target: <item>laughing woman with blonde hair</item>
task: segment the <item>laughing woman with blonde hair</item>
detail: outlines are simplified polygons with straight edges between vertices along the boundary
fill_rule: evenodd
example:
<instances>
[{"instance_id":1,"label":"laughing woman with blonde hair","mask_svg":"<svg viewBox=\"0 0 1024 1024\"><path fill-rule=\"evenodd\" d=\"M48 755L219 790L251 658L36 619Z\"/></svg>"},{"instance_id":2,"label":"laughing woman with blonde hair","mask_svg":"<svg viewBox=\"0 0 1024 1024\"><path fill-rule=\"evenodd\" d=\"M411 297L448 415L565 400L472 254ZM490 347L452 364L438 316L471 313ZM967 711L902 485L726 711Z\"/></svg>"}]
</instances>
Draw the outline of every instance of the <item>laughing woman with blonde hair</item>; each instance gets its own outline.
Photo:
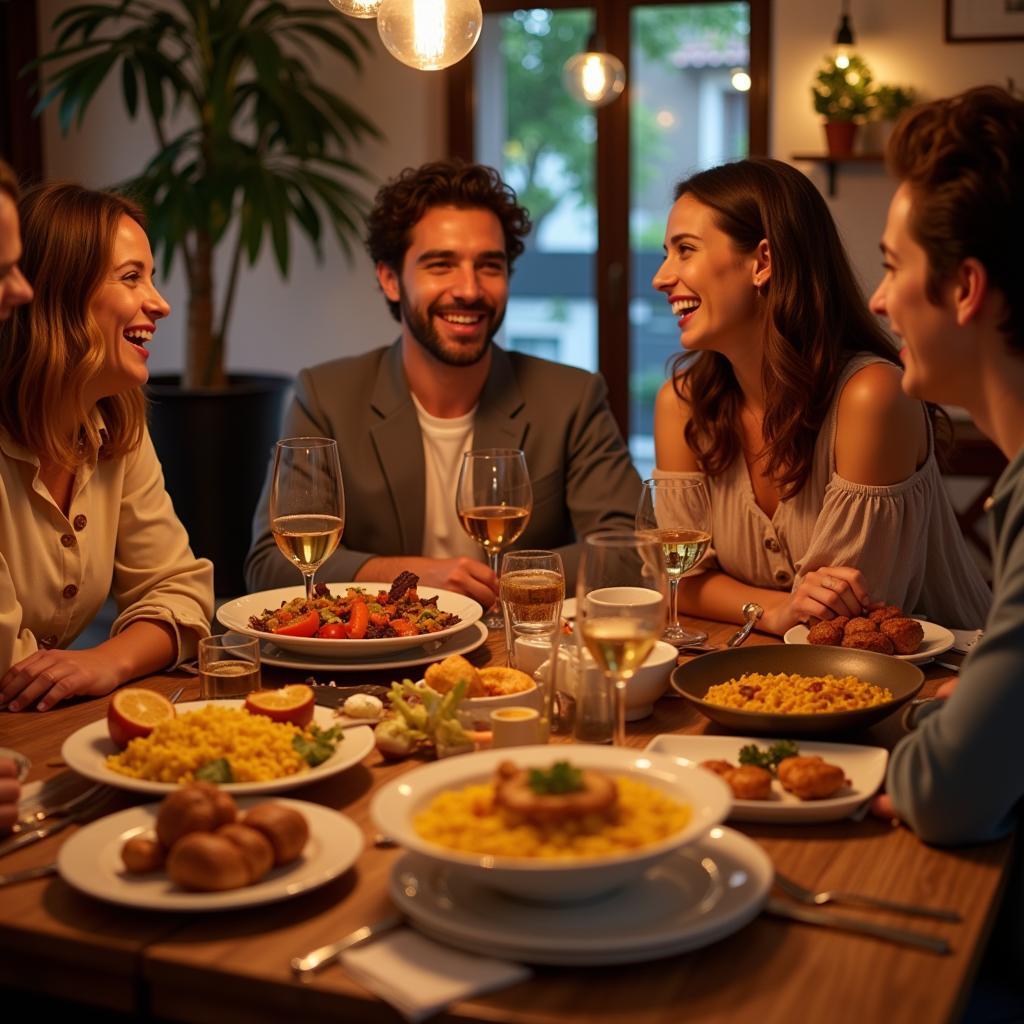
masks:
<instances>
[{"instance_id":1,"label":"laughing woman with blonde hair","mask_svg":"<svg viewBox=\"0 0 1024 1024\"><path fill-rule=\"evenodd\" d=\"M35 289L35 299L0 324L0 708L45 710L67 697L107 694L124 681L172 666L193 655L198 638L208 634L212 600L212 565L192 554L184 528L175 515L146 426L147 347L159 321L171 311L153 283L153 260L140 209L122 197L59 183L31 190L20 203L24 248L21 265ZM96 614L109 594L119 609L108 640L89 650L64 650Z\"/></svg>"}]
</instances>

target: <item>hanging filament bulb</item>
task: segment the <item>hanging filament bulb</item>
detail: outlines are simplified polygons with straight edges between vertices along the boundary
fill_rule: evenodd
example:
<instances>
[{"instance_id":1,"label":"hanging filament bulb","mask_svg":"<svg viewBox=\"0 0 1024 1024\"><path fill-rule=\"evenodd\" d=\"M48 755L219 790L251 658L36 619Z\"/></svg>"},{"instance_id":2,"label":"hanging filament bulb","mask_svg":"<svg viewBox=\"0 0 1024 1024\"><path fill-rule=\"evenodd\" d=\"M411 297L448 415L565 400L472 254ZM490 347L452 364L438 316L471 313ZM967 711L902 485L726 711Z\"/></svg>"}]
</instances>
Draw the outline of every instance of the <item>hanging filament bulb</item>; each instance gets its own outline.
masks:
<instances>
[{"instance_id":1,"label":"hanging filament bulb","mask_svg":"<svg viewBox=\"0 0 1024 1024\"><path fill-rule=\"evenodd\" d=\"M330 0L331 5L342 13L356 18L367 19L376 17L382 0Z\"/></svg>"},{"instance_id":2,"label":"hanging filament bulb","mask_svg":"<svg viewBox=\"0 0 1024 1024\"><path fill-rule=\"evenodd\" d=\"M835 39L836 50L835 55L835 63L837 67L843 70L849 67L851 54L855 39L847 8L847 0L842 3L840 20Z\"/></svg>"},{"instance_id":3,"label":"hanging filament bulb","mask_svg":"<svg viewBox=\"0 0 1024 1024\"><path fill-rule=\"evenodd\" d=\"M593 108L601 107L611 102L624 91L626 80L625 67L619 59L599 47L596 37L592 36L586 51L575 55L567 60L563 68L563 82L570 95Z\"/></svg>"},{"instance_id":4,"label":"hanging filament bulb","mask_svg":"<svg viewBox=\"0 0 1024 1024\"><path fill-rule=\"evenodd\" d=\"M479 0L382 0L377 13L378 32L386 48L400 62L419 70L439 70L458 62L470 52L480 35L483 15Z\"/></svg>"}]
</instances>

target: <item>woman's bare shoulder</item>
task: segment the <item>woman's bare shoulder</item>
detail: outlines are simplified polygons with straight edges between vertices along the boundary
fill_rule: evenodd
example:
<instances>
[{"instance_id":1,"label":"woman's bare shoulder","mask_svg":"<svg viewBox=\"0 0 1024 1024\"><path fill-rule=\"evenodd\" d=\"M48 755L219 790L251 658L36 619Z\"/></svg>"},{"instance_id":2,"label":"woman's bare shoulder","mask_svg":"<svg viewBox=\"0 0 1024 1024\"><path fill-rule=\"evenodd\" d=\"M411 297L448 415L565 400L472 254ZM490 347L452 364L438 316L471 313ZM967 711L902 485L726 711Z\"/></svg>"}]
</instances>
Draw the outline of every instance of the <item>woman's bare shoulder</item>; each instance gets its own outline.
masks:
<instances>
[{"instance_id":1,"label":"woman's bare shoulder","mask_svg":"<svg viewBox=\"0 0 1024 1024\"><path fill-rule=\"evenodd\" d=\"M692 416L691 406L687 399L686 382L682 380L682 398L672 378L662 384L655 399L654 410L654 435L657 467L662 470L673 471L698 471L699 467L696 457L685 440L685 429Z\"/></svg>"},{"instance_id":2,"label":"woman's bare shoulder","mask_svg":"<svg viewBox=\"0 0 1024 1024\"><path fill-rule=\"evenodd\" d=\"M856 483L879 486L896 484L913 474L927 453L927 434L926 413L922 403L905 395L901 386L902 370L889 362L873 362L856 371L845 384L838 402L835 457L839 475Z\"/></svg>"}]
</instances>

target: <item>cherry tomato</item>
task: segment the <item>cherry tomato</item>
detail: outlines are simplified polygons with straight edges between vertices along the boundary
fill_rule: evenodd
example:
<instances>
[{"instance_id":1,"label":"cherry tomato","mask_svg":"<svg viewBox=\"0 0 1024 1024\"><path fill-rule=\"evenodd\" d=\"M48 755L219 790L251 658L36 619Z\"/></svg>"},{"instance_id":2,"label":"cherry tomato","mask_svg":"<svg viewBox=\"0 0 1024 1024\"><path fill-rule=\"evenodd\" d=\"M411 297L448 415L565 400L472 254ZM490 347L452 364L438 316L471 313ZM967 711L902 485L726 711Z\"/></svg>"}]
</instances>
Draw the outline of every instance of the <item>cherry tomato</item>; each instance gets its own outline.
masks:
<instances>
[{"instance_id":1,"label":"cherry tomato","mask_svg":"<svg viewBox=\"0 0 1024 1024\"><path fill-rule=\"evenodd\" d=\"M348 631L343 623L337 622L326 623L316 634L317 638L330 639L349 639Z\"/></svg>"},{"instance_id":2,"label":"cherry tomato","mask_svg":"<svg viewBox=\"0 0 1024 1024\"><path fill-rule=\"evenodd\" d=\"M288 623L273 630L275 634L294 637L314 637L320 625L320 617L318 611L312 609Z\"/></svg>"}]
</instances>

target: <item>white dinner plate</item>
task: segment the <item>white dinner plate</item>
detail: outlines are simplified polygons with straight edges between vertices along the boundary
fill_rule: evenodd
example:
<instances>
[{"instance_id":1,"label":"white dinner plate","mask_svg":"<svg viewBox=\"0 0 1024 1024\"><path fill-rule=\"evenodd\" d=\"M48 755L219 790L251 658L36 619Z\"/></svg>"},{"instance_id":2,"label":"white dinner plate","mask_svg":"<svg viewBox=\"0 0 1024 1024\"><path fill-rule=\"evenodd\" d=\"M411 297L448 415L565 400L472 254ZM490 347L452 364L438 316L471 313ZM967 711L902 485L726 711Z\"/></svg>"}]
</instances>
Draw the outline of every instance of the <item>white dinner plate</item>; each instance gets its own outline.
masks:
<instances>
[{"instance_id":1,"label":"white dinner plate","mask_svg":"<svg viewBox=\"0 0 1024 1024\"><path fill-rule=\"evenodd\" d=\"M425 586L416 587L421 598L437 598L437 608L457 615L460 621L454 625L434 633L419 636L353 640L349 639L324 639L313 637L287 637L255 629L249 625L250 617L262 615L267 609L276 609L291 600L306 595L303 585L259 592L227 602L217 610L217 618L228 629L264 640L270 640L281 649L315 658L341 657L347 660L379 657L412 648L420 648L451 636L476 622L483 615L483 609L477 602L461 594ZM343 595L348 587L359 587L372 597L380 590L388 591L392 584L381 582L332 582L327 585L333 595Z\"/></svg>"},{"instance_id":2,"label":"white dinner plate","mask_svg":"<svg viewBox=\"0 0 1024 1024\"><path fill-rule=\"evenodd\" d=\"M221 892L201 893L185 891L172 882L163 870L136 876L125 871L120 853L126 839L154 831L159 804L137 806L102 818L80 828L60 848L57 858L58 873L68 884L94 898L134 908L176 911L206 911L236 909L277 901L309 891L343 874L358 859L364 844L362 831L341 812L308 802L285 799L275 801L302 813L310 827L310 838L298 861L274 869L255 885ZM262 801L249 799L238 801L242 811Z\"/></svg>"},{"instance_id":3,"label":"white dinner plate","mask_svg":"<svg viewBox=\"0 0 1024 1024\"><path fill-rule=\"evenodd\" d=\"M488 635L487 627L478 621L468 627L433 644L418 647L377 657L360 658L352 661L344 661L335 656L323 658L310 657L283 650L271 641L262 641L261 646L261 664L307 671L334 672L362 672L393 669L402 669L440 660L452 655L466 654L476 649L486 642Z\"/></svg>"},{"instance_id":4,"label":"white dinner plate","mask_svg":"<svg viewBox=\"0 0 1024 1024\"><path fill-rule=\"evenodd\" d=\"M922 642L916 653L905 655L890 655L898 659L916 664L922 664L947 651L953 646L955 638L952 632L946 628L926 620L918 620L924 632ZM808 627L802 623L791 628L783 635L784 642L788 644L807 644Z\"/></svg>"},{"instance_id":5,"label":"white dinner plate","mask_svg":"<svg viewBox=\"0 0 1024 1024\"><path fill-rule=\"evenodd\" d=\"M773 881L773 866L763 849L747 837L728 828L716 827L698 840L651 867L641 880L601 898L580 903L546 905L517 900L466 877L456 868L408 854L394 866L389 891L394 904L419 930L445 943L477 953L533 963L560 965L592 965L640 962L704 947L738 930L759 914Z\"/></svg>"},{"instance_id":6,"label":"white dinner plate","mask_svg":"<svg viewBox=\"0 0 1024 1024\"><path fill-rule=\"evenodd\" d=\"M884 779L889 752L877 747L797 740L800 755L819 756L843 769L849 782L835 797L819 800L802 800L782 788L777 779L773 781L771 798L764 801L734 799L729 819L739 821L777 823L802 823L836 821L849 817L879 789ZM739 750L751 742L763 748L778 741L774 739L727 736L662 734L650 741L645 749L678 758L697 765L706 760L726 760L738 765Z\"/></svg>"},{"instance_id":7,"label":"white dinner plate","mask_svg":"<svg viewBox=\"0 0 1024 1024\"><path fill-rule=\"evenodd\" d=\"M119 751L109 736L106 718L78 729L63 743L61 755L68 767L92 780L118 788L152 794L166 794L178 788L178 784L152 781L130 777L114 771L106 765L106 757ZM358 764L375 746L373 731L366 726L344 730L344 737L329 759L307 771L275 779L258 782L224 783L220 788L237 795L263 794L283 791L315 782ZM221 707L240 708L245 704L243 700L218 700L183 703L175 706L178 715L197 710L211 703ZM322 729L328 729L335 723L334 709L316 706L314 712L314 723Z\"/></svg>"}]
</instances>

